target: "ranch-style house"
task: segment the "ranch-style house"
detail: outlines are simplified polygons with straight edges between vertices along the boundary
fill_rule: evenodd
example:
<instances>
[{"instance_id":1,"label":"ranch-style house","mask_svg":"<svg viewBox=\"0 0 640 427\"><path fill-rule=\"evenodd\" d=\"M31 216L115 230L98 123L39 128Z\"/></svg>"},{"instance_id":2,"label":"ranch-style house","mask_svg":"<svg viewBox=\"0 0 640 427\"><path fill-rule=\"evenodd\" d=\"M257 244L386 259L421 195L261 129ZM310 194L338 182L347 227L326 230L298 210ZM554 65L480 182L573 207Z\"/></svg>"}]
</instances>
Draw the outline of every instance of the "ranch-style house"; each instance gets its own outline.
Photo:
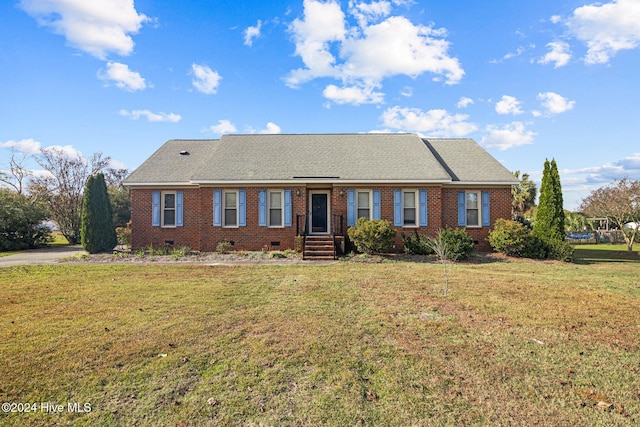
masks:
<instances>
[{"instance_id":1,"label":"ranch-style house","mask_svg":"<svg viewBox=\"0 0 640 427\"><path fill-rule=\"evenodd\" d=\"M511 187L519 183L516 177L472 139L422 138L415 134L348 134L240 135L232 134L213 140L168 140L124 181L132 197L132 247L157 246L186 246L202 252L215 251L219 242L230 242L236 250L288 249L304 243L305 258L333 257L348 245L346 229L354 225L359 217L388 220L398 232L396 248L402 247L401 232L433 235L443 227L464 227L481 251L489 249L486 238L497 218L510 218L512 202Z\"/></svg>"}]
</instances>

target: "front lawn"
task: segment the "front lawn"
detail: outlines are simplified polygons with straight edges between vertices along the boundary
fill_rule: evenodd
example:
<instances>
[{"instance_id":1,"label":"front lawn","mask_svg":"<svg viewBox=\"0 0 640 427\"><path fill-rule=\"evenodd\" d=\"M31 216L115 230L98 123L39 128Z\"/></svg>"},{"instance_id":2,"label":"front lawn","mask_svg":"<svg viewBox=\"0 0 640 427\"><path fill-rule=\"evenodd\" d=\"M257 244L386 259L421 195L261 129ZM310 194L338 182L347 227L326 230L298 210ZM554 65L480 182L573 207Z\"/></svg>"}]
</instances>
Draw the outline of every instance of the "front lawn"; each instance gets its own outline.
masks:
<instances>
[{"instance_id":1,"label":"front lawn","mask_svg":"<svg viewBox=\"0 0 640 427\"><path fill-rule=\"evenodd\" d=\"M0 268L0 401L37 404L35 413L0 413L1 425L134 425L145 426L172 425L335 425L637 425L640 421L640 288L638 263L606 263L586 265L521 260L454 264L449 272L449 297L442 296L443 276L440 264L401 262L375 264L344 262L323 266L68 265ZM45 411L63 405L62 413Z\"/></svg>"}]
</instances>

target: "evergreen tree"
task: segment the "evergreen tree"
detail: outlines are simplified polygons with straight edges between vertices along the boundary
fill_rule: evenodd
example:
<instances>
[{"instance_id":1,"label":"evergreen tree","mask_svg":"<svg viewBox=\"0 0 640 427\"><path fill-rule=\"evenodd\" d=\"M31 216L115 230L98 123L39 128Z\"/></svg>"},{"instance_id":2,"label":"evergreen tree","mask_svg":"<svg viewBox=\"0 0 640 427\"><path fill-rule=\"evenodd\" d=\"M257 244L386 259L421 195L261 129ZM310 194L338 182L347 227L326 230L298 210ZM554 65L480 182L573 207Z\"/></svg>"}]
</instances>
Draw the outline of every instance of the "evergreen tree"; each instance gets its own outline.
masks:
<instances>
[{"instance_id":1,"label":"evergreen tree","mask_svg":"<svg viewBox=\"0 0 640 427\"><path fill-rule=\"evenodd\" d=\"M84 249L90 253L109 252L117 245L117 239L112 218L112 210L103 174L99 173L89 177L85 187L82 213L81 236L81 242Z\"/></svg>"},{"instance_id":2,"label":"evergreen tree","mask_svg":"<svg viewBox=\"0 0 640 427\"><path fill-rule=\"evenodd\" d=\"M565 234L565 215L564 211L562 190L559 173L555 159L552 159L551 164L551 173L554 195L554 216L552 224L552 231L558 240L564 240Z\"/></svg>"},{"instance_id":3,"label":"evergreen tree","mask_svg":"<svg viewBox=\"0 0 640 427\"><path fill-rule=\"evenodd\" d=\"M549 241L555 240L559 241L564 240L564 219L563 200L560 180L555 160L549 161L545 160L542 180L540 190L540 194L533 231L536 236L544 240Z\"/></svg>"}]
</instances>

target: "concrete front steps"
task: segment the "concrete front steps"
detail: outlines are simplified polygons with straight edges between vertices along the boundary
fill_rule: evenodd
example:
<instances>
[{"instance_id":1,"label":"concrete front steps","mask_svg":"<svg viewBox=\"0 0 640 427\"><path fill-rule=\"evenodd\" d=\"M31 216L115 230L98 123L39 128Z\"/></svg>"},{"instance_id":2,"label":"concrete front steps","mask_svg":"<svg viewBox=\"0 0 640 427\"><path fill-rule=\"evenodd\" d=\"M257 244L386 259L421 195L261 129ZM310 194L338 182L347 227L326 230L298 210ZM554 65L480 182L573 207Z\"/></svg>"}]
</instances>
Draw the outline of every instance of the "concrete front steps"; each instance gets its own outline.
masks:
<instances>
[{"instance_id":1,"label":"concrete front steps","mask_svg":"<svg viewBox=\"0 0 640 427\"><path fill-rule=\"evenodd\" d=\"M335 260L335 248L334 241L332 236L306 236L303 253L303 260Z\"/></svg>"}]
</instances>

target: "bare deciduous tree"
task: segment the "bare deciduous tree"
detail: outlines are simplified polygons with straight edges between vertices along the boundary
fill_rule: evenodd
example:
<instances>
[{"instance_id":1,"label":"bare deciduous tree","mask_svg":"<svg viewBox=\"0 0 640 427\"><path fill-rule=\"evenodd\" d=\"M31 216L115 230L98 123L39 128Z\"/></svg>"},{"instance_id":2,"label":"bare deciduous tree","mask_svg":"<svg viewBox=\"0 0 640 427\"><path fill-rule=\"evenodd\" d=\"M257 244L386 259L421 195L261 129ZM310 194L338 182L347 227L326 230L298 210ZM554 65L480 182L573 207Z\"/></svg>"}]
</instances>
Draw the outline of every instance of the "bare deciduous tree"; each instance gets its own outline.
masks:
<instances>
[{"instance_id":1,"label":"bare deciduous tree","mask_svg":"<svg viewBox=\"0 0 640 427\"><path fill-rule=\"evenodd\" d=\"M24 194L28 183L28 179L32 176L32 172L24 167L23 165L29 156L23 153L20 159L17 157L17 153L13 147L9 161L9 170L0 173L0 181L10 186L19 194Z\"/></svg>"},{"instance_id":2,"label":"bare deciduous tree","mask_svg":"<svg viewBox=\"0 0 640 427\"><path fill-rule=\"evenodd\" d=\"M61 232L70 243L77 245L80 241L81 217L84 186L88 177L105 169L110 161L110 157L104 157L102 153L94 153L90 158L86 158L79 154L72 155L57 147L41 148L41 156L36 158L37 162L47 173L40 176L33 176L29 189L31 193L37 194L39 198L47 201L51 217L58 225Z\"/></svg>"},{"instance_id":3,"label":"bare deciduous tree","mask_svg":"<svg viewBox=\"0 0 640 427\"><path fill-rule=\"evenodd\" d=\"M629 251L633 251L633 244L637 234L640 231L637 225L640 221L640 181L629 180L628 177L607 186L592 191L581 203L580 210L587 215L595 217L606 217L621 230ZM630 222L635 222L637 227L624 228L624 225Z\"/></svg>"}]
</instances>

